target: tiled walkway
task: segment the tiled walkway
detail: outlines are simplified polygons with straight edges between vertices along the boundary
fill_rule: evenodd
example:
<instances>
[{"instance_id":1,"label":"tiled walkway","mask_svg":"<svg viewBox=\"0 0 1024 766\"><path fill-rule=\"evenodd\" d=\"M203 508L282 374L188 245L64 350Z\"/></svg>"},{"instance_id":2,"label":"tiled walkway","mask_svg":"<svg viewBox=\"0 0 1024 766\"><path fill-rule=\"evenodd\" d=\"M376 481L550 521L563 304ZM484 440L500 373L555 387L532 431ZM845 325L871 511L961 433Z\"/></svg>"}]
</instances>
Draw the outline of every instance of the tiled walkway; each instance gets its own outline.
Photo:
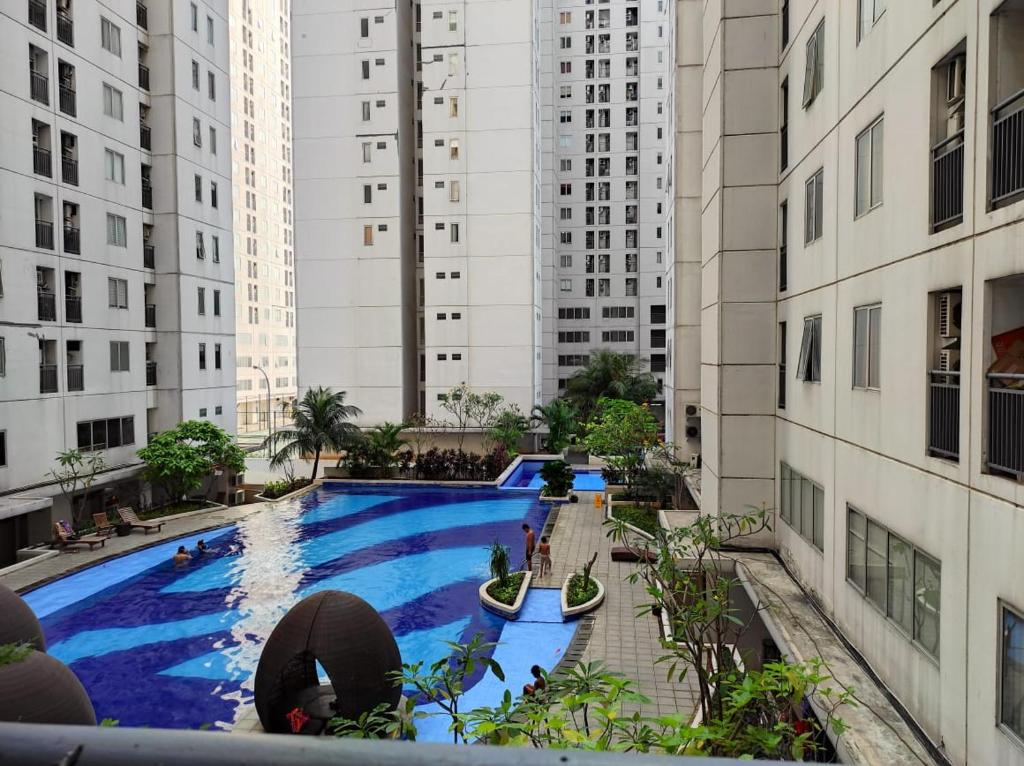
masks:
<instances>
[{"instance_id":1,"label":"tiled walkway","mask_svg":"<svg viewBox=\"0 0 1024 766\"><path fill-rule=\"evenodd\" d=\"M657 659L666 653L659 641L659 624L652 615L636 616L635 606L648 600L642 583L631 584L625 579L633 570L633 564L613 562L609 554L614 544L606 537L603 508L594 508L593 493L580 493L580 503L561 506L551 541L553 566L552 576L537 585L559 587L570 572L580 571L596 550L599 554L592 573L606 588L605 602L593 614L595 618L593 633L583 657L584 662L602 660L608 668L636 681L638 691L651 699L651 704L639 708L644 715L658 715L696 710L697 691L687 683L671 683L666 680L667 664L655 664ZM625 713L632 713L636 706L623 708Z\"/></svg>"}]
</instances>

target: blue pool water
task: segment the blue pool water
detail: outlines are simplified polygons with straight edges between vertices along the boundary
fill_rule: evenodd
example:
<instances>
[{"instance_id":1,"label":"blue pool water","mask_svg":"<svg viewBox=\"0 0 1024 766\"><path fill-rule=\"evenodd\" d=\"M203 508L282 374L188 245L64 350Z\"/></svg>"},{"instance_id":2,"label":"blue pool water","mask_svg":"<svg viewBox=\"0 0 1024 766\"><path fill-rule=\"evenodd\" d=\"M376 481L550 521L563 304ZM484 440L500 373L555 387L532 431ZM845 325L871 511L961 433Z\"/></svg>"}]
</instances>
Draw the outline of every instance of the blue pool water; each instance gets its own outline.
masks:
<instances>
[{"instance_id":1,"label":"blue pool water","mask_svg":"<svg viewBox=\"0 0 1024 766\"><path fill-rule=\"evenodd\" d=\"M523 460L500 486L506 489L525 489L540 490L545 484L539 473L546 461L540 460ZM600 469L591 469L574 465L574 479L573 490L578 491L588 491L603 492L605 488L605 483Z\"/></svg>"},{"instance_id":2,"label":"blue pool water","mask_svg":"<svg viewBox=\"0 0 1024 766\"><path fill-rule=\"evenodd\" d=\"M529 677L528 667L535 661L552 668L572 634L572 625L561 625L556 591L531 591L529 615L514 626L480 608L476 589L488 575L487 546L496 539L512 547L515 559L522 545L522 522L541 530L547 513L534 494L487 489L379 486L324 487L295 501L282 503L253 515L233 526L171 541L78 572L24 595L42 622L51 654L71 666L89 692L99 718L116 718L124 726L201 727L229 728L252 699L251 683L264 640L291 605L313 592L335 588L358 594L379 610L394 632L404 660L432 662L448 653L444 641L466 641L479 631L489 640L502 642L495 654L506 657L509 685L515 692ZM169 560L180 543L192 549L201 536L213 550L178 569ZM487 676L473 689L481 704L498 704L501 694L488 688L497 681ZM445 738L442 730L427 738Z\"/></svg>"}]
</instances>

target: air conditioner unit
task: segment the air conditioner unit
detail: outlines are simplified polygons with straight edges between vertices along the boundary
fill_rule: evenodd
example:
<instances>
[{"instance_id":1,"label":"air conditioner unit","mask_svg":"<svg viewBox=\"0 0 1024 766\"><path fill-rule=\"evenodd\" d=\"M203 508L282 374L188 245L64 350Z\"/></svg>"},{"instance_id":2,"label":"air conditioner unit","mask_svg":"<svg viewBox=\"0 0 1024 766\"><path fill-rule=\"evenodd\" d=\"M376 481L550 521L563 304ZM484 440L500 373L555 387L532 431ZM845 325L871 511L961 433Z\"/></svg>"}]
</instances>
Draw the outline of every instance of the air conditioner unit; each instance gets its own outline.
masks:
<instances>
[{"instance_id":1,"label":"air conditioner unit","mask_svg":"<svg viewBox=\"0 0 1024 766\"><path fill-rule=\"evenodd\" d=\"M689 461L690 468L695 469L698 467L699 461L699 453L691 453Z\"/></svg>"},{"instance_id":2,"label":"air conditioner unit","mask_svg":"<svg viewBox=\"0 0 1024 766\"><path fill-rule=\"evenodd\" d=\"M698 417L699 415L699 406L694 404L686 404L685 407L685 414L687 418Z\"/></svg>"},{"instance_id":3,"label":"air conditioner unit","mask_svg":"<svg viewBox=\"0 0 1024 766\"><path fill-rule=\"evenodd\" d=\"M938 297L938 331L940 336L944 338L960 338L960 330L962 306L962 295L958 292L943 292Z\"/></svg>"},{"instance_id":4,"label":"air conditioner unit","mask_svg":"<svg viewBox=\"0 0 1024 766\"><path fill-rule=\"evenodd\" d=\"M240 505L245 503L245 490L238 490L233 493L233 505Z\"/></svg>"}]
</instances>

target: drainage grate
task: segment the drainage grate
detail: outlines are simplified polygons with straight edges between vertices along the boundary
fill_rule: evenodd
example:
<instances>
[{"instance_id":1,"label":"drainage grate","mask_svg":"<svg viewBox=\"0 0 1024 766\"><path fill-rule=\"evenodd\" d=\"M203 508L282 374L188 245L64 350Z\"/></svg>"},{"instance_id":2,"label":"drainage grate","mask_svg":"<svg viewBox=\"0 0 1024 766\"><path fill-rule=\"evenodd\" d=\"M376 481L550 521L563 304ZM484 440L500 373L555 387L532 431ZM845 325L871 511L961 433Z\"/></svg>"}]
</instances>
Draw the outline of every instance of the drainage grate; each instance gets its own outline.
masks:
<instances>
[{"instance_id":1,"label":"drainage grate","mask_svg":"<svg viewBox=\"0 0 1024 766\"><path fill-rule=\"evenodd\" d=\"M555 506L550 511L547 518L542 532L542 536L545 536L551 539L553 535L553 531L558 519L561 508L560 506Z\"/></svg>"}]
</instances>

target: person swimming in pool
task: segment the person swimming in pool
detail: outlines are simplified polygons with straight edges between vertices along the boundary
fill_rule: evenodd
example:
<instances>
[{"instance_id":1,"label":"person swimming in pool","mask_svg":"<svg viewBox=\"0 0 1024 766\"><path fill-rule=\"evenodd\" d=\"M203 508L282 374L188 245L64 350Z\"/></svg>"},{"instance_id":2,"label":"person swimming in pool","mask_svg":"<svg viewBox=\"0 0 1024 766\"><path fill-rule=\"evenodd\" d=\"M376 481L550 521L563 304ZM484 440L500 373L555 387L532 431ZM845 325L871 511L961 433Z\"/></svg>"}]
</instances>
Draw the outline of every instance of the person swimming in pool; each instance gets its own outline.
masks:
<instances>
[{"instance_id":1,"label":"person swimming in pool","mask_svg":"<svg viewBox=\"0 0 1024 766\"><path fill-rule=\"evenodd\" d=\"M192 558L185 547L186 546L179 546L173 557L173 561L176 566L181 566L187 563Z\"/></svg>"}]
</instances>

